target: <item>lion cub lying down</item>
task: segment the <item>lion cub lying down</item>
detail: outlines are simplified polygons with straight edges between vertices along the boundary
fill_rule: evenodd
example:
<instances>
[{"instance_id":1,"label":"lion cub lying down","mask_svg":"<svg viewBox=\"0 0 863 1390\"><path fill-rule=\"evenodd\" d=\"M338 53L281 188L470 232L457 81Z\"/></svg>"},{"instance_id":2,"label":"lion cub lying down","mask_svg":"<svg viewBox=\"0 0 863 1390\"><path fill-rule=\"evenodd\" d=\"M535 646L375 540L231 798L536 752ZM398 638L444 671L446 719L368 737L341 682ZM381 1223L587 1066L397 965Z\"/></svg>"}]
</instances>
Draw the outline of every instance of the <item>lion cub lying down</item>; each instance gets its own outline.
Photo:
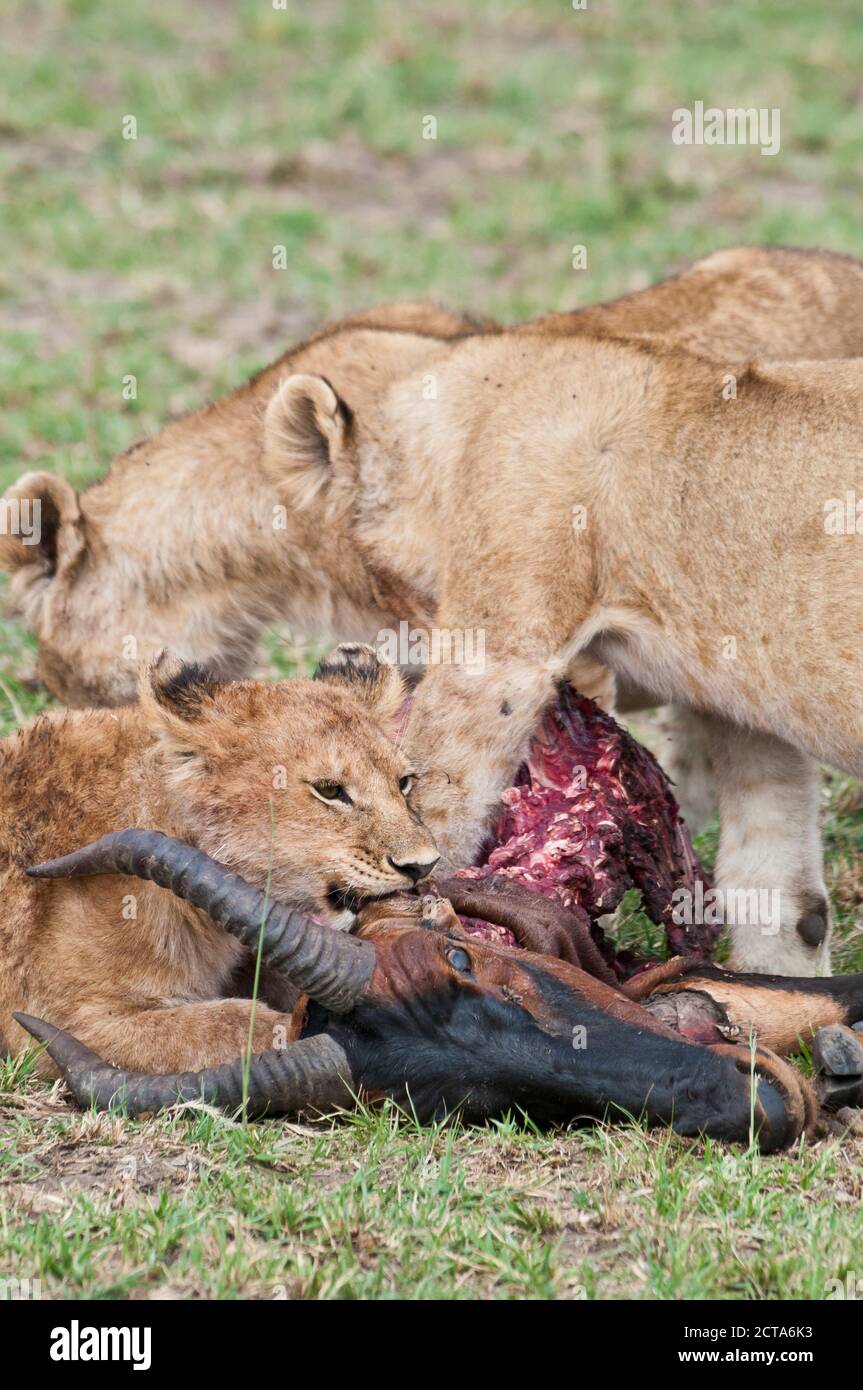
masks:
<instances>
[{"instance_id":1,"label":"lion cub lying down","mask_svg":"<svg viewBox=\"0 0 863 1390\"><path fill-rule=\"evenodd\" d=\"M0 744L0 1050L16 1051L29 1039L10 1016L18 1009L53 1019L121 1066L158 1070L192 1070L231 1059L246 1048L252 1004L240 995L251 961L245 949L203 913L157 886L119 877L38 883L24 874L27 867L128 825L160 829L198 846L263 889L270 874L272 896L346 926L360 902L409 887L430 872L438 858L433 840L410 805L411 766L382 728L404 699L401 677L366 647L339 647L312 680L218 684L201 670L161 657L142 678L139 704L118 710L46 715ZM255 1016L253 1049L262 1051L287 1035L291 1015L259 1002ZM269 1001L289 1011L294 1001L282 996Z\"/></svg>"}]
</instances>

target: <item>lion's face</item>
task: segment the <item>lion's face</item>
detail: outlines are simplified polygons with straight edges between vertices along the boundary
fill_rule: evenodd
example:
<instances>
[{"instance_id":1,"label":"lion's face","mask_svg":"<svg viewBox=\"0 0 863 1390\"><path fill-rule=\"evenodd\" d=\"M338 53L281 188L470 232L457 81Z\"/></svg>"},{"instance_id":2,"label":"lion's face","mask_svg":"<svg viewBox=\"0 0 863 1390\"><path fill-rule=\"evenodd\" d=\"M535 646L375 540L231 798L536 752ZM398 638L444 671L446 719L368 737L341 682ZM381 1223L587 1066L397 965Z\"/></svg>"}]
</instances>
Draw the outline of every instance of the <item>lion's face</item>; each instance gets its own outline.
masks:
<instances>
[{"instance_id":1,"label":"lion's face","mask_svg":"<svg viewBox=\"0 0 863 1390\"><path fill-rule=\"evenodd\" d=\"M411 806L414 769L381 725L394 719L404 694L397 671L381 663L371 648L342 646L321 667L315 679L263 684L247 681L226 685L213 682L200 670L161 660L141 692L144 714L157 736L153 755L162 768L175 822L203 849L263 888L269 883L274 897L322 916L339 926L349 926L363 902L408 888L431 871L439 857L433 839Z\"/></svg>"},{"instance_id":2,"label":"lion's face","mask_svg":"<svg viewBox=\"0 0 863 1390\"><path fill-rule=\"evenodd\" d=\"M223 682L241 678L251 669L257 644L259 623L231 603L229 615L224 615L219 593L191 586L156 601L148 598L148 574L129 563L119 577L113 565L88 555L75 574L57 576L45 584L39 609L28 625L38 636L37 672L41 680L56 698L72 708L119 706L136 701L140 665L166 649L179 654L186 663L203 666ZM11 584L11 611L15 613L17 575ZM26 612L19 606L16 612L26 621Z\"/></svg>"},{"instance_id":3,"label":"lion's face","mask_svg":"<svg viewBox=\"0 0 863 1390\"><path fill-rule=\"evenodd\" d=\"M352 532L356 485L354 417L375 416L374 404L391 384L439 353L444 343L471 325L429 306L403 305L373 313L374 327L363 327L362 317L318 336L263 373L249 387L126 451L115 460L108 474L79 495L63 477L47 472L26 473L0 499L0 570L10 574L10 612L38 637L39 674L50 691L69 706L127 705L136 698L138 663L165 648L230 680L250 671L261 628L275 618L306 634L364 640L417 614L417 595L394 586L390 555L373 573ZM350 406L335 392L345 388Z\"/></svg>"},{"instance_id":4,"label":"lion's face","mask_svg":"<svg viewBox=\"0 0 863 1390\"><path fill-rule=\"evenodd\" d=\"M328 534L322 518L312 513L297 520L288 512L286 528L277 532L270 526L277 494L270 485L256 491L250 480L243 491L243 507L230 498L230 522L217 540L190 521L190 498L174 495L148 472L131 506L105 516L106 488L98 486L79 497L65 480L46 473L25 475L0 504L40 513L39 542L30 544L0 531L0 569L12 572L6 609L38 637L38 674L48 689L70 707L117 706L136 701L139 666L165 649L225 680L238 679L251 669L261 627L275 608L301 631L337 631L342 637L377 630L366 614L334 611L327 573L291 567L290 558L311 548L302 527L320 536ZM233 567L231 583L226 582L219 565L229 552ZM249 554L250 538L264 538L264 552ZM268 601L268 585L277 589L278 604Z\"/></svg>"}]
</instances>

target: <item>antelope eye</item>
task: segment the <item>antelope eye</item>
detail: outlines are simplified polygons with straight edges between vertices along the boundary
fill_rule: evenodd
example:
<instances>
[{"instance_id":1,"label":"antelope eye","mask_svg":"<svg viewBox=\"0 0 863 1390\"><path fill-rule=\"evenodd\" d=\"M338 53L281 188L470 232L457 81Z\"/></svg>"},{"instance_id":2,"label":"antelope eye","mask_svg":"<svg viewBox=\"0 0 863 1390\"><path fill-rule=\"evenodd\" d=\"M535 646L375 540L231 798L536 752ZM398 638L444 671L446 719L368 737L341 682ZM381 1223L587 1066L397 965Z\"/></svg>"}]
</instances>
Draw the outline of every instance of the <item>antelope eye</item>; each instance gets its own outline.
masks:
<instances>
[{"instance_id":1,"label":"antelope eye","mask_svg":"<svg viewBox=\"0 0 863 1390\"><path fill-rule=\"evenodd\" d=\"M413 774L407 774L399 780L399 790L405 797L409 794L412 788L414 777L413 779Z\"/></svg>"},{"instance_id":2,"label":"antelope eye","mask_svg":"<svg viewBox=\"0 0 863 1390\"><path fill-rule=\"evenodd\" d=\"M312 791L322 800L332 802L338 801L348 805L353 804L349 795L341 784L320 782L311 784Z\"/></svg>"},{"instance_id":3,"label":"antelope eye","mask_svg":"<svg viewBox=\"0 0 863 1390\"><path fill-rule=\"evenodd\" d=\"M471 973L471 961L470 957L466 951L459 947L453 947L447 951L447 959L454 969L462 973L468 974Z\"/></svg>"}]
</instances>

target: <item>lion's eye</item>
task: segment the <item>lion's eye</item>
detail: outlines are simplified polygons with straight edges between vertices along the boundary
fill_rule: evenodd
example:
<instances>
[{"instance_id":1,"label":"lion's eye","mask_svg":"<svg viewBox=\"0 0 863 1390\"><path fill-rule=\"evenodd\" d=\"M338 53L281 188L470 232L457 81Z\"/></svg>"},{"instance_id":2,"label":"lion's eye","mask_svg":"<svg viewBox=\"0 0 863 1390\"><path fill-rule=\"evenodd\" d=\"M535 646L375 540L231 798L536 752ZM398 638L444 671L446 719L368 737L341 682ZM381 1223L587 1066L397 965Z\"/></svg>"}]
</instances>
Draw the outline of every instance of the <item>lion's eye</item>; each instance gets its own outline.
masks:
<instances>
[{"instance_id":1,"label":"lion's eye","mask_svg":"<svg viewBox=\"0 0 863 1390\"><path fill-rule=\"evenodd\" d=\"M333 802L339 801L349 805L353 804L349 795L341 784L325 782L311 783L311 790L324 801Z\"/></svg>"},{"instance_id":2,"label":"lion's eye","mask_svg":"<svg viewBox=\"0 0 863 1390\"><path fill-rule=\"evenodd\" d=\"M453 947L447 951L447 959L454 969L462 973L468 974L471 973L471 961L470 957L466 951L459 947Z\"/></svg>"},{"instance_id":3,"label":"lion's eye","mask_svg":"<svg viewBox=\"0 0 863 1390\"><path fill-rule=\"evenodd\" d=\"M407 774L399 780L399 788L401 793L405 796L409 794L412 788L414 779L413 774Z\"/></svg>"}]
</instances>

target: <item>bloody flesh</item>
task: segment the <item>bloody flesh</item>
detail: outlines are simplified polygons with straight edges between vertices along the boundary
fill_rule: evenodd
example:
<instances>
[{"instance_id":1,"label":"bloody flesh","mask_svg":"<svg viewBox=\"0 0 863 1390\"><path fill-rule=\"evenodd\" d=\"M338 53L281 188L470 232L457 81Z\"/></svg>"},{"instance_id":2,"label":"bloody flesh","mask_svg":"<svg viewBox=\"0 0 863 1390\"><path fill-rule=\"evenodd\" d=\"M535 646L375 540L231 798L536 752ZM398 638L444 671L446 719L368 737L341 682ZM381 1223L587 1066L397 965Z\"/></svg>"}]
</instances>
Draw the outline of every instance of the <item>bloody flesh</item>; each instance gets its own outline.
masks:
<instances>
[{"instance_id":1,"label":"bloody flesh","mask_svg":"<svg viewBox=\"0 0 863 1390\"><path fill-rule=\"evenodd\" d=\"M646 915L665 927L670 952L708 960L720 928L713 925L680 925L672 920L673 893L682 888L694 895L696 879L706 880L665 774L651 754L593 702L564 686L555 705L549 708L513 786L503 793L500 816L475 865L456 875L474 880L503 877L559 902L585 923L617 975L623 979L645 962L629 952L616 952L606 940L597 919L614 911L627 889L639 888ZM463 917L463 925L470 933L514 946L514 936L504 927Z\"/></svg>"}]
</instances>

